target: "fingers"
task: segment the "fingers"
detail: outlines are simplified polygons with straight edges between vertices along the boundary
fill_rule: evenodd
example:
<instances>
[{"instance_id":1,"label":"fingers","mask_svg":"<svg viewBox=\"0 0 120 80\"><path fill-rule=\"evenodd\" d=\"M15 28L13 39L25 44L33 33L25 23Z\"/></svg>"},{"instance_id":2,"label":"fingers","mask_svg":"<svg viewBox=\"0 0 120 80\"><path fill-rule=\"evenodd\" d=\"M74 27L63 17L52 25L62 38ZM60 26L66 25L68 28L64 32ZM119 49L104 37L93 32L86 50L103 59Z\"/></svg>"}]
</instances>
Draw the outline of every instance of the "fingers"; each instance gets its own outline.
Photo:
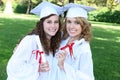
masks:
<instances>
[{"instance_id":1,"label":"fingers","mask_svg":"<svg viewBox=\"0 0 120 80\"><path fill-rule=\"evenodd\" d=\"M42 63L40 64L40 68L44 68L49 67L49 65L47 61L46 63Z\"/></svg>"},{"instance_id":2,"label":"fingers","mask_svg":"<svg viewBox=\"0 0 120 80\"><path fill-rule=\"evenodd\" d=\"M67 53L66 51L62 51L61 53L58 53L57 57L58 55L58 65L62 70L64 67L64 63Z\"/></svg>"},{"instance_id":3,"label":"fingers","mask_svg":"<svg viewBox=\"0 0 120 80\"><path fill-rule=\"evenodd\" d=\"M47 72L51 69L49 68L44 68L39 70L42 72Z\"/></svg>"},{"instance_id":4,"label":"fingers","mask_svg":"<svg viewBox=\"0 0 120 80\"><path fill-rule=\"evenodd\" d=\"M39 64L39 67L38 72L48 72L50 69L48 61L45 63L43 63Z\"/></svg>"},{"instance_id":5,"label":"fingers","mask_svg":"<svg viewBox=\"0 0 120 80\"><path fill-rule=\"evenodd\" d=\"M58 54L58 67L59 65L60 69L64 69L64 61L66 57L67 53L66 55L67 52L66 51L62 51L62 52Z\"/></svg>"},{"instance_id":6,"label":"fingers","mask_svg":"<svg viewBox=\"0 0 120 80\"><path fill-rule=\"evenodd\" d=\"M65 59L67 54L67 52L65 51L60 52L62 53L57 54L57 58L60 59Z\"/></svg>"}]
</instances>

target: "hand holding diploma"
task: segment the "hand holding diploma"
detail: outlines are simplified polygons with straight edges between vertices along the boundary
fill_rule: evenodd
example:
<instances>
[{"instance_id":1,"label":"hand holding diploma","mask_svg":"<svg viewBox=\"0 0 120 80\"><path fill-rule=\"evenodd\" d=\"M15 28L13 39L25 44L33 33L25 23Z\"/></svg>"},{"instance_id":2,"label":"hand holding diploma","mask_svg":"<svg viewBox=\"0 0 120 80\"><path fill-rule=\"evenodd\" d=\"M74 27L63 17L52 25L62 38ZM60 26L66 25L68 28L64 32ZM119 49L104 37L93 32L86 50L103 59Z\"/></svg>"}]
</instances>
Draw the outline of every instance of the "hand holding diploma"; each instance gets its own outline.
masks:
<instances>
[{"instance_id":1,"label":"hand holding diploma","mask_svg":"<svg viewBox=\"0 0 120 80\"><path fill-rule=\"evenodd\" d=\"M58 65L60 68L61 69L65 70L64 69L64 62L67 55L67 51L65 50L61 50L63 51L59 51L61 52L56 55L58 59Z\"/></svg>"},{"instance_id":2,"label":"hand holding diploma","mask_svg":"<svg viewBox=\"0 0 120 80\"><path fill-rule=\"evenodd\" d=\"M50 70L48 61L46 61L45 54L43 51L43 50L40 39L39 40L39 36L36 36L36 39L38 46L39 49L37 54L39 53L39 65L38 72L48 72ZM40 51L41 51L41 52L40 53ZM36 56L37 56L37 55L36 55Z\"/></svg>"}]
</instances>

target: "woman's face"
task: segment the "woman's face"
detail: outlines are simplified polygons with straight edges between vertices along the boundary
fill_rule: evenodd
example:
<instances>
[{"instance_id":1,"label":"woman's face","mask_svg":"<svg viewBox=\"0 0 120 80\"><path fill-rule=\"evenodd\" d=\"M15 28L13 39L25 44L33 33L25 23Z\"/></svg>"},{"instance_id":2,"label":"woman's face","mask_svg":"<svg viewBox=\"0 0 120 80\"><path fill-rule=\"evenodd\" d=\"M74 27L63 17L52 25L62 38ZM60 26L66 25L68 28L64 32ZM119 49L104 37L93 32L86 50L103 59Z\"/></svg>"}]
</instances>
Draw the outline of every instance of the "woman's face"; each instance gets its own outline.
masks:
<instances>
[{"instance_id":1,"label":"woman's face","mask_svg":"<svg viewBox=\"0 0 120 80\"><path fill-rule=\"evenodd\" d=\"M76 38L74 39L79 38L80 38L82 30L80 23L81 22L78 22L76 18L69 18L68 16L66 23L66 29L68 33L71 38Z\"/></svg>"},{"instance_id":2,"label":"woman's face","mask_svg":"<svg viewBox=\"0 0 120 80\"><path fill-rule=\"evenodd\" d=\"M44 23L43 21L44 31L48 39L50 39L53 35L54 37L57 32L59 28L59 17L57 15L53 15L49 17L50 18L45 19Z\"/></svg>"}]
</instances>

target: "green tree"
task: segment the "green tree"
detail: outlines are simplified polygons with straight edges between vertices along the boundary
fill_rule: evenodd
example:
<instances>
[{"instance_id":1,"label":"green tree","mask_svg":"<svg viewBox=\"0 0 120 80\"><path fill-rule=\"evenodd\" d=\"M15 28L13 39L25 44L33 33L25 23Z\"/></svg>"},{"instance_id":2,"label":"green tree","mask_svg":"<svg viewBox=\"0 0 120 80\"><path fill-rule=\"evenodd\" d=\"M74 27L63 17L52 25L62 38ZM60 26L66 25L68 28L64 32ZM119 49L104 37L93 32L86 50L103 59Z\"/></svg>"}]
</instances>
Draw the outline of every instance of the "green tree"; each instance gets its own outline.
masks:
<instances>
[{"instance_id":1,"label":"green tree","mask_svg":"<svg viewBox=\"0 0 120 80\"><path fill-rule=\"evenodd\" d=\"M69 0L69 3L74 3L74 0Z\"/></svg>"},{"instance_id":2,"label":"green tree","mask_svg":"<svg viewBox=\"0 0 120 80\"><path fill-rule=\"evenodd\" d=\"M103 6L101 7L106 6L107 0L95 0L95 4L98 6Z\"/></svg>"},{"instance_id":3,"label":"green tree","mask_svg":"<svg viewBox=\"0 0 120 80\"><path fill-rule=\"evenodd\" d=\"M110 11L112 11L112 9L114 9L118 4L117 2L116 4L116 0L107 0L107 6ZM118 1L119 1L120 0L118 0Z\"/></svg>"},{"instance_id":4,"label":"green tree","mask_svg":"<svg viewBox=\"0 0 120 80\"><path fill-rule=\"evenodd\" d=\"M95 0L87 0L89 6L95 4Z\"/></svg>"}]
</instances>

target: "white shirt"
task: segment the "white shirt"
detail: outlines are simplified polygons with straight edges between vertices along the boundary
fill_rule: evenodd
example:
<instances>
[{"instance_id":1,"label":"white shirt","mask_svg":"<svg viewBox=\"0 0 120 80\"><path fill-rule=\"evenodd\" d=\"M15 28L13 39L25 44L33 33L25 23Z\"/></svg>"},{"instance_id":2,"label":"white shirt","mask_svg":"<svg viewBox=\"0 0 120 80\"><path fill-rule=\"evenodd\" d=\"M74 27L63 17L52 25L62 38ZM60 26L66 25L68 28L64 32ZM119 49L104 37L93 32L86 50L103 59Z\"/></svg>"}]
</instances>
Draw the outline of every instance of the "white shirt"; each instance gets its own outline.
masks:
<instances>
[{"instance_id":1,"label":"white shirt","mask_svg":"<svg viewBox=\"0 0 120 80\"><path fill-rule=\"evenodd\" d=\"M33 52L31 51L36 50L38 49L38 45L35 37L36 36L38 35L26 35L28 36L24 37L16 48L7 65L7 76L8 74L7 80L57 80L56 78L58 77L56 75L57 71L57 62L56 58L51 55L53 54L48 55L50 56L45 55L46 60L49 62L50 70L50 71L46 73L40 72L39 74L38 69L39 63L37 59L36 61L36 54L31 53Z\"/></svg>"},{"instance_id":2,"label":"white shirt","mask_svg":"<svg viewBox=\"0 0 120 80\"><path fill-rule=\"evenodd\" d=\"M93 64L91 51L90 47L89 42L85 41L85 40L83 37L82 39L78 41L79 40L74 41L75 44L73 46L73 54L74 58L71 58L69 51L66 57L66 59L64 63L64 73L63 71L59 72L59 74L62 73L61 76L61 80L64 80L62 79L67 80L94 80L93 68ZM66 45L69 39L69 38L67 39L62 41L61 46L62 47Z\"/></svg>"}]
</instances>

